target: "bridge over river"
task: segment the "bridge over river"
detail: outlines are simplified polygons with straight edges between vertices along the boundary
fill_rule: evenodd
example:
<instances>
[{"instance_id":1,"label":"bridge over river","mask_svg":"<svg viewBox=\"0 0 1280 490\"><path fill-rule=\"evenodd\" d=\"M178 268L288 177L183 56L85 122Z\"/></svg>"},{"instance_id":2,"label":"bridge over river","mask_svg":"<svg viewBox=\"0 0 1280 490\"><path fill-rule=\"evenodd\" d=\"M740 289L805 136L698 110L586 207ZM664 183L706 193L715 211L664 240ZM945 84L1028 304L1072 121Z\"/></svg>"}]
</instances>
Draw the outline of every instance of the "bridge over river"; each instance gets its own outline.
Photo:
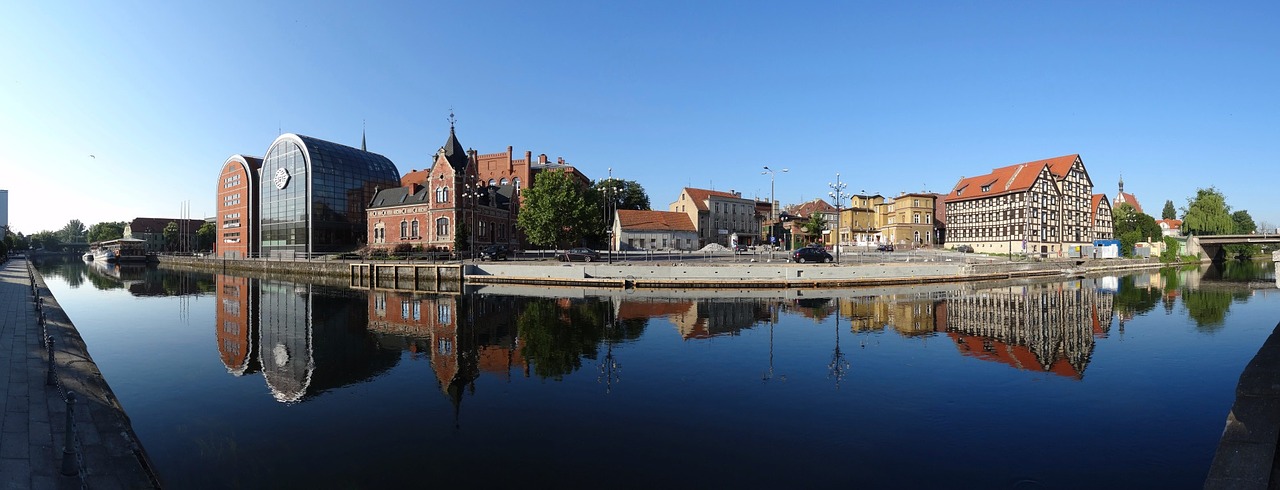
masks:
<instances>
[{"instance_id":1,"label":"bridge over river","mask_svg":"<svg viewBox=\"0 0 1280 490\"><path fill-rule=\"evenodd\" d=\"M1280 244L1280 234L1245 234L1241 235L1188 236L1186 250L1188 254L1195 254L1203 259L1208 258L1218 262L1226 258L1223 246L1241 244Z\"/></svg>"}]
</instances>

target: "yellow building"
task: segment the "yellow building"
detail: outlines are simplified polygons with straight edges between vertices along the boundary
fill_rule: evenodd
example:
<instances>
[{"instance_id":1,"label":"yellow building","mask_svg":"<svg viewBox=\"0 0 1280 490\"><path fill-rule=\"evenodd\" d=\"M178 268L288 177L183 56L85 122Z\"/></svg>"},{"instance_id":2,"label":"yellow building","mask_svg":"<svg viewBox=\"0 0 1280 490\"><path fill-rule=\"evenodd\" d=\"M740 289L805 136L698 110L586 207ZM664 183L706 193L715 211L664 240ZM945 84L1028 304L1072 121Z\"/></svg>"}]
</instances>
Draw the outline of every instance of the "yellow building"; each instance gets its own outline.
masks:
<instances>
[{"instance_id":1,"label":"yellow building","mask_svg":"<svg viewBox=\"0 0 1280 490\"><path fill-rule=\"evenodd\" d=\"M899 247L915 247L932 245L934 241L934 218L935 202L939 195L931 193L907 193L877 205L880 228L881 241Z\"/></svg>"},{"instance_id":2,"label":"yellow building","mask_svg":"<svg viewBox=\"0 0 1280 490\"><path fill-rule=\"evenodd\" d=\"M876 208L885 201L884 197L878 194L870 195L857 194L850 197L849 207L841 210L840 243L855 246L869 246L880 242L880 222Z\"/></svg>"}]
</instances>

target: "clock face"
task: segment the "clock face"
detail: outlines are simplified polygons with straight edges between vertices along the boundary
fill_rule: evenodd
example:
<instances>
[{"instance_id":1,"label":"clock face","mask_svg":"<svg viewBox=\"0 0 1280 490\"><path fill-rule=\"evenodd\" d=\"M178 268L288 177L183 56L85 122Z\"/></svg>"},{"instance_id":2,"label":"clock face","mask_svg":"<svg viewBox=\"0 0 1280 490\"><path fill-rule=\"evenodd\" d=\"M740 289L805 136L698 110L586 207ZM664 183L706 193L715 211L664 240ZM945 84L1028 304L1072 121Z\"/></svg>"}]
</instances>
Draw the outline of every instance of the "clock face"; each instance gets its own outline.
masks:
<instances>
[{"instance_id":1,"label":"clock face","mask_svg":"<svg viewBox=\"0 0 1280 490\"><path fill-rule=\"evenodd\" d=\"M285 168L281 167L282 168L278 168L274 175L273 180L274 185L279 189L283 190L287 185L290 179L290 176L288 172Z\"/></svg>"}]
</instances>

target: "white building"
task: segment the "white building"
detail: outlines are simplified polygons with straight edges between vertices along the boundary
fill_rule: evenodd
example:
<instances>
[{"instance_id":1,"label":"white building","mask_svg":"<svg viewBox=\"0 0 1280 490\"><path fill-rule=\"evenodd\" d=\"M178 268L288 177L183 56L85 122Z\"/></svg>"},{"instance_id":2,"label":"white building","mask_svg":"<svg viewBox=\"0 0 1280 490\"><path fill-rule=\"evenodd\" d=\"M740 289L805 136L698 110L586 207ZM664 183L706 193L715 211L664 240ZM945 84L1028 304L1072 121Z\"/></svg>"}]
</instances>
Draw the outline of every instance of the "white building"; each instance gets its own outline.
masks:
<instances>
[{"instance_id":1,"label":"white building","mask_svg":"<svg viewBox=\"0 0 1280 490\"><path fill-rule=\"evenodd\" d=\"M651 211L643 210L618 210L615 215L612 246L614 250L694 250L699 248L699 236L688 215L680 212Z\"/></svg>"}]
</instances>

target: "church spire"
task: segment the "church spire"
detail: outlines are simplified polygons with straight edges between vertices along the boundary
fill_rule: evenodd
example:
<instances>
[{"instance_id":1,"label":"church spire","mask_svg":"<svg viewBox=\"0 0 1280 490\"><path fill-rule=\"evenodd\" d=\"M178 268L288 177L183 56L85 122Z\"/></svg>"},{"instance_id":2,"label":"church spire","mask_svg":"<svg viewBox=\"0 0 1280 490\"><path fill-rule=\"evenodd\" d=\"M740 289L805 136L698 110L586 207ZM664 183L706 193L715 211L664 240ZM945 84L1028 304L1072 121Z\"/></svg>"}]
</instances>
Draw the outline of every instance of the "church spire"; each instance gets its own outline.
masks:
<instances>
[{"instance_id":1,"label":"church spire","mask_svg":"<svg viewBox=\"0 0 1280 490\"><path fill-rule=\"evenodd\" d=\"M1120 175L1118 191L1122 194L1123 192L1123 187L1124 185L1122 173Z\"/></svg>"},{"instance_id":2,"label":"church spire","mask_svg":"<svg viewBox=\"0 0 1280 490\"><path fill-rule=\"evenodd\" d=\"M366 131L365 122L366 121L362 120L362 135L361 150L367 152Z\"/></svg>"}]
</instances>

